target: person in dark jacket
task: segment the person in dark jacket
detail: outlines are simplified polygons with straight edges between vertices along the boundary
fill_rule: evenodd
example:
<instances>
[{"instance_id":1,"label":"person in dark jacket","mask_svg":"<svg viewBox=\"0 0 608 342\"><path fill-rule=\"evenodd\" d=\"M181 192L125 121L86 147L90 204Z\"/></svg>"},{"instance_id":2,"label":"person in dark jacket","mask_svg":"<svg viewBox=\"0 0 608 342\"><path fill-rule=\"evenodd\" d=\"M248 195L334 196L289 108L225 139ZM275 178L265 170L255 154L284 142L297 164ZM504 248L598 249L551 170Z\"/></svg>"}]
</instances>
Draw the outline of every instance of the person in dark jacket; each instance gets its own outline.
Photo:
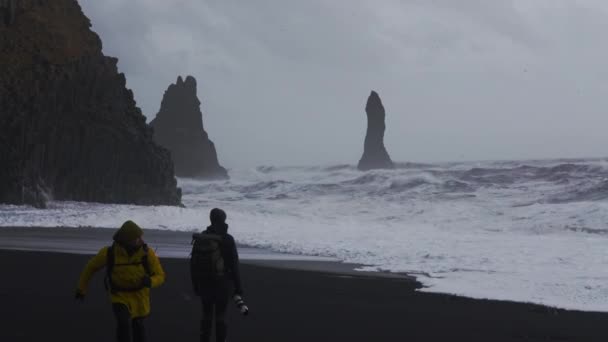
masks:
<instances>
[{"instance_id":1,"label":"person in dark jacket","mask_svg":"<svg viewBox=\"0 0 608 342\"><path fill-rule=\"evenodd\" d=\"M239 258L234 237L227 233L226 214L223 210L215 208L210 211L211 225L200 234L193 234L193 250L190 263L192 283L195 294L201 297L203 313L200 330L200 342L206 342L210 340L213 318L215 315L216 342L224 342L227 335L227 326L225 320L225 313L232 291L235 301L241 300L243 293L239 271Z\"/></svg>"}]
</instances>

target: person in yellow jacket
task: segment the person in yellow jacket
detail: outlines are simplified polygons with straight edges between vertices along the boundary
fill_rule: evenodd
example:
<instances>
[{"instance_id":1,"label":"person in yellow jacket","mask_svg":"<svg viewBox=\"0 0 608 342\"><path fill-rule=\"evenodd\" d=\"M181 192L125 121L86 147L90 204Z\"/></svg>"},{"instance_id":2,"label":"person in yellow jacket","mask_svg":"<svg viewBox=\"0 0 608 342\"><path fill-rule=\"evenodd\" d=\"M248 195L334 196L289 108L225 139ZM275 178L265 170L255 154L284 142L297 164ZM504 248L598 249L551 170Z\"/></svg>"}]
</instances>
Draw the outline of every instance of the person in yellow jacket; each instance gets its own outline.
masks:
<instances>
[{"instance_id":1,"label":"person in yellow jacket","mask_svg":"<svg viewBox=\"0 0 608 342\"><path fill-rule=\"evenodd\" d=\"M143 320L150 312L150 289L160 286L165 281L165 274L160 263L159 259L153 250L147 247L142 238L144 232L138 225L131 221L126 221L114 235L112 246L104 247L88 262L81 275L75 296L77 300L84 301L89 282L94 273L105 267L106 273L105 284L110 293L110 298L117 323L117 342L146 342Z\"/></svg>"}]
</instances>

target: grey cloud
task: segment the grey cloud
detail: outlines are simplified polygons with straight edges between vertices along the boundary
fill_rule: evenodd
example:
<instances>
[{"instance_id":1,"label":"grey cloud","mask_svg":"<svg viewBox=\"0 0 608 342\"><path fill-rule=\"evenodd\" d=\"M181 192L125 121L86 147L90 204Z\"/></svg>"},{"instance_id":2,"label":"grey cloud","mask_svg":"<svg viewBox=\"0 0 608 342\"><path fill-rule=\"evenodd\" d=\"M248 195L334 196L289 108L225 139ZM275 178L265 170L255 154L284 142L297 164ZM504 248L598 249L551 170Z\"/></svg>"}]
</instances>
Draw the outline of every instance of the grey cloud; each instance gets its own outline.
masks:
<instances>
[{"instance_id":1,"label":"grey cloud","mask_svg":"<svg viewBox=\"0 0 608 342\"><path fill-rule=\"evenodd\" d=\"M119 57L119 65L149 121L156 115L164 89L180 74L191 74L198 78L205 125L216 144L222 164L229 167L264 164L306 164L355 163L361 155L365 130L364 104L370 89L378 90L387 110L386 146L394 160L432 161L466 159L500 159L605 155L608 96L608 69L605 65L608 51L603 42L608 23L607 4L602 1L539 0L495 1L469 0L413 0L401 1L325 0L295 1L268 0L250 1L188 0L170 1L148 0L79 0L104 43L105 53Z\"/></svg>"}]
</instances>

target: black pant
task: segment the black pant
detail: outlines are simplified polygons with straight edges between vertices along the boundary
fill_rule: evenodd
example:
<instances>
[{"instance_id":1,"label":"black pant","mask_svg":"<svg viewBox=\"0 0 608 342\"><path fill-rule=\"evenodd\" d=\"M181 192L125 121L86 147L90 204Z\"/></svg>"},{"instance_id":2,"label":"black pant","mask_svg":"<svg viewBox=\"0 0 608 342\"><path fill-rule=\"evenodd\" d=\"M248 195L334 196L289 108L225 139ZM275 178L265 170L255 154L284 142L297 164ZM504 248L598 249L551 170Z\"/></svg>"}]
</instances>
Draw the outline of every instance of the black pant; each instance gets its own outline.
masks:
<instances>
[{"instance_id":1,"label":"black pant","mask_svg":"<svg viewBox=\"0 0 608 342\"><path fill-rule=\"evenodd\" d=\"M216 342L223 342L226 340L227 332L227 326L225 322L225 315L228 302L228 296L221 296L214 298L202 298L203 317L201 323L200 342L209 342L211 334L212 322L215 313L215 326Z\"/></svg>"},{"instance_id":2,"label":"black pant","mask_svg":"<svg viewBox=\"0 0 608 342\"><path fill-rule=\"evenodd\" d=\"M126 305L113 302L112 307L116 319L117 327L116 334L118 342L145 342L146 340L143 318L139 318L131 319L130 313Z\"/></svg>"}]
</instances>

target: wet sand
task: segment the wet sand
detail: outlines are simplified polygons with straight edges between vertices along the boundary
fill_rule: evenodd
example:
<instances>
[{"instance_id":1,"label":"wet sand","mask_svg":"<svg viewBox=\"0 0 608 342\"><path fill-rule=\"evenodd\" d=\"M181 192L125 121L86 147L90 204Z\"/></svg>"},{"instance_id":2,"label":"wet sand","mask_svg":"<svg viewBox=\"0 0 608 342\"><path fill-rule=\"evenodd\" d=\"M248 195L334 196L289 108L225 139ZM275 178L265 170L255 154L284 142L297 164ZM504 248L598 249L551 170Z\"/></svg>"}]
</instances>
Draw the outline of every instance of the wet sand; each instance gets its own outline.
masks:
<instances>
[{"instance_id":1,"label":"wet sand","mask_svg":"<svg viewBox=\"0 0 608 342\"><path fill-rule=\"evenodd\" d=\"M608 314L557 310L535 305L507 302L469 299L455 296L415 292L418 283L403 277L378 277L353 273L311 271L288 269L289 261L276 261L282 268L249 264L241 265L247 303L251 309L251 315L243 318L232 305L229 309L229 341L463 341L608 341ZM101 273L94 278L85 304L74 302L73 293L79 273L90 256L60 253L2 250L0 254L2 277L0 288L1 317L0 341L113 341L114 322L103 286ZM166 284L152 292L152 314L146 321L150 341L197 341L201 306L191 292L186 259L162 258L162 263L167 274Z\"/></svg>"},{"instance_id":2,"label":"wet sand","mask_svg":"<svg viewBox=\"0 0 608 342\"><path fill-rule=\"evenodd\" d=\"M39 227L0 227L0 250L36 251L94 255L102 247L108 245L111 241L116 228L98 228L86 227L82 228L66 227L55 227L51 228ZM274 267L357 275L379 276L378 272L368 272L354 271L362 265L345 263L334 258L280 253L262 249L239 245L239 255L242 262L258 265ZM145 229L144 237L147 244L162 258L188 258L191 250L192 232ZM402 274L382 273L383 276L407 278L415 282L415 278Z\"/></svg>"}]
</instances>

